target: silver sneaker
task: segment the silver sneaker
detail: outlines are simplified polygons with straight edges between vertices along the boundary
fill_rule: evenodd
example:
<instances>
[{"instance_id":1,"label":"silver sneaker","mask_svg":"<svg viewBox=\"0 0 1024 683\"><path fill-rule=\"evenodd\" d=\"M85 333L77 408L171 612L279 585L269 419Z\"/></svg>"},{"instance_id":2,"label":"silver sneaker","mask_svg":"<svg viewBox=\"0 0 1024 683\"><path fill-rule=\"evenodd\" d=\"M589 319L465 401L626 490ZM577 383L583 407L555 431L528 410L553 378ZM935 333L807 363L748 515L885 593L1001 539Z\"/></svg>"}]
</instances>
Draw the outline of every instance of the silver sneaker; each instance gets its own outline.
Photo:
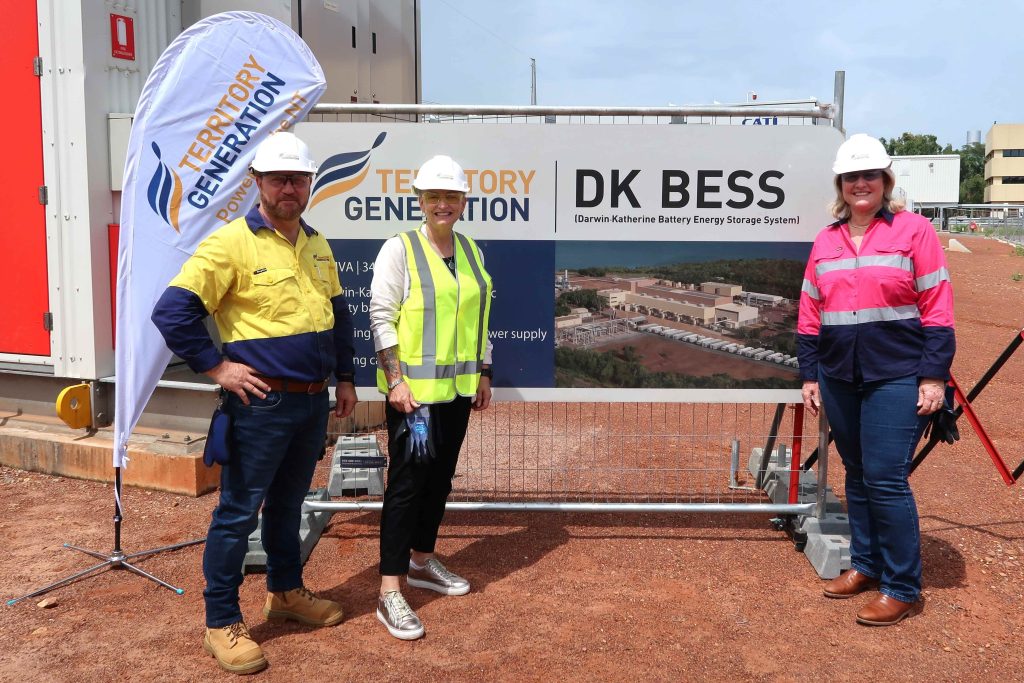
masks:
<instances>
[{"instance_id":1,"label":"silver sneaker","mask_svg":"<svg viewBox=\"0 0 1024 683\"><path fill-rule=\"evenodd\" d=\"M399 591L390 591L378 597L378 607L376 613L377 619L386 626L392 636L404 640L414 640L422 637L425 631L421 621Z\"/></svg>"},{"instance_id":2,"label":"silver sneaker","mask_svg":"<svg viewBox=\"0 0 1024 683\"><path fill-rule=\"evenodd\" d=\"M425 568L417 569L414 565L410 564L407 580L410 586L432 590L446 595L455 596L464 595L470 591L470 583L464 578L450 571L437 559L432 558L427 560Z\"/></svg>"}]
</instances>

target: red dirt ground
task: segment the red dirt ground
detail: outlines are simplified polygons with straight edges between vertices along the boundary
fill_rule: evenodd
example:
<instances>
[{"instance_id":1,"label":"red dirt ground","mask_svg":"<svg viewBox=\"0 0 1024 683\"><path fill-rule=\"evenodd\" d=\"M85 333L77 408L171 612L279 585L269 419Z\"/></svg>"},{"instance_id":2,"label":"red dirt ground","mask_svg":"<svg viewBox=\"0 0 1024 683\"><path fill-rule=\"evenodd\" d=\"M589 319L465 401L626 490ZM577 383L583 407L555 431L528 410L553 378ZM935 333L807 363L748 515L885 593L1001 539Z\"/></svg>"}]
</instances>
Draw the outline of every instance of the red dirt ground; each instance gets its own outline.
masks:
<instances>
[{"instance_id":1,"label":"red dirt ground","mask_svg":"<svg viewBox=\"0 0 1024 683\"><path fill-rule=\"evenodd\" d=\"M428 629L425 639L407 644L391 638L374 617L377 549L376 513L336 513L306 567L306 584L345 605L347 619L338 627L322 630L265 621L260 612L264 592L262 576L248 576L242 590L243 613L271 663L255 680L500 681L676 681L685 680L768 681L845 680L977 681L1024 680L1024 615L1024 488L1002 484L977 437L962 420L962 441L938 448L913 477L921 518L925 584L922 612L894 628L872 629L855 625L853 615L868 595L841 602L822 598L820 581L803 556L761 516L572 514L450 512L438 548L475 588L465 597L445 597L411 588L406 594ZM38 608L38 598L0 609L0 681L235 681L202 652L201 548L195 547L142 559L138 566L187 589L182 597L124 571L112 571L52 592L54 608ZM60 547L66 541L106 552L111 546L111 486L1 468L0 597L7 599L91 565L89 558ZM948 253L957 298L958 352L953 372L965 386L971 387L1024 324L1024 282L1011 279L1024 265L1010 247L978 238L963 238L974 254ZM204 536L215 495L195 499L127 488L123 544L127 552ZM1024 378L1021 351L976 402L977 412L1012 468L1024 455L1024 435L1019 416ZM833 465L829 479L840 489L841 467ZM513 408L495 405L495 416Z\"/></svg>"}]
</instances>

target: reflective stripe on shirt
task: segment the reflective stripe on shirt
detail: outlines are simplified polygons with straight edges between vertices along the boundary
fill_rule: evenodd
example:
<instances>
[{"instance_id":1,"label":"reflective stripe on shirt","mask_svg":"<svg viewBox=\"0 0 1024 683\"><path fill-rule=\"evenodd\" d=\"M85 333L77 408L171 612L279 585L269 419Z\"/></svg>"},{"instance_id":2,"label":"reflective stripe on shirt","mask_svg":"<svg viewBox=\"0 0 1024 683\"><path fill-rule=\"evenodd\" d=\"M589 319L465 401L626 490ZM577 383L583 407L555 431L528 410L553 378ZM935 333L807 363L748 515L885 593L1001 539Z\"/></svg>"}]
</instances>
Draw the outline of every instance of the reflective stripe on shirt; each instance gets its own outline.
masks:
<instances>
[{"instance_id":1,"label":"reflective stripe on shirt","mask_svg":"<svg viewBox=\"0 0 1024 683\"><path fill-rule=\"evenodd\" d=\"M916 305L906 305L908 306L869 308L856 311L822 312L821 317L822 326L847 325L853 325L876 322L916 319L920 318L920 313Z\"/></svg>"},{"instance_id":2,"label":"reflective stripe on shirt","mask_svg":"<svg viewBox=\"0 0 1024 683\"><path fill-rule=\"evenodd\" d=\"M908 257L896 254L884 254L880 255L871 255L823 262L818 264L815 269L816 276L820 277L826 273L843 270L851 270L861 267L877 266L897 268L910 273L914 272L913 260Z\"/></svg>"},{"instance_id":3,"label":"reflective stripe on shirt","mask_svg":"<svg viewBox=\"0 0 1024 683\"><path fill-rule=\"evenodd\" d=\"M944 267L938 270L920 277L915 280L915 289L919 292L936 287L944 281L950 281L948 270Z\"/></svg>"}]
</instances>

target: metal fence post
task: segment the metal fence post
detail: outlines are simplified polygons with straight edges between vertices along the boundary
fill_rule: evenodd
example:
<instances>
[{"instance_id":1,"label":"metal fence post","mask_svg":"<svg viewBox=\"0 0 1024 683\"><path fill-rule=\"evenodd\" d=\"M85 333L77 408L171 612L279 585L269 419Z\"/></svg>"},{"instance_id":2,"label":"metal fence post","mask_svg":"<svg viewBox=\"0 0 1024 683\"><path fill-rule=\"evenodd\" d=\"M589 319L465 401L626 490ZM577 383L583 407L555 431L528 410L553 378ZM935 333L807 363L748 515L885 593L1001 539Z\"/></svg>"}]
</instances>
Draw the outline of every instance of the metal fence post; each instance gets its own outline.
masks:
<instances>
[{"instance_id":1,"label":"metal fence post","mask_svg":"<svg viewBox=\"0 0 1024 683\"><path fill-rule=\"evenodd\" d=\"M816 499L816 507L815 516L819 519L825 518L827 482L828 460L829 430L827 417L823 409L819 411L819 437L817 470L818 468Z\"/></svg>"}]
</instances>

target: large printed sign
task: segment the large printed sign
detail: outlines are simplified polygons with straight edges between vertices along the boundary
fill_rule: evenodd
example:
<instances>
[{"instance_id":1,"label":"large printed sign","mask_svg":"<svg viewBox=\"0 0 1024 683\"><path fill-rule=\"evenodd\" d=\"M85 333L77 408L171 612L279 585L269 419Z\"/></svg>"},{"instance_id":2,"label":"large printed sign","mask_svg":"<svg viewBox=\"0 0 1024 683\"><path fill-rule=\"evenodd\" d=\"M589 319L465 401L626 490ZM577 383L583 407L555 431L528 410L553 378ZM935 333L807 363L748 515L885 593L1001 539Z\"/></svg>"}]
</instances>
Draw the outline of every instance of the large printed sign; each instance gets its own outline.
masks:
<instances>
[{"instance_id":1,"label":"large printed sign","mask_svg":"<svg viewBox=\"0 0 1024 683\"><path fill-rule=\"evenodd\" d=\"M249 210L258 192L247 170L257 145L274 130L288 128L304 117L326 88L322 69L301 39L289 27L265 15L232 11L200 21L177 37L158 60L144 86L134 119L126 163L118 257L117 292L115 428L114 466L124 466L128 438L171 356L150 317L154 304L186 259L209 233Z\"/></svg>"},{"instance_id":2,"label":"large printed sign","mask_svg":"<svg viewBox=\"0 0 1024 683\"><path fill-rule=\"evenodd\" d=\"M502 399L601 401L791 401L796 398L795 317L804 264L815 234L830 220L826 208L833 194L830 164L842 139L836 130L821 126L746 127L669 125L377 124L303 123L296 130L322 162L305 218L330 239L355 321L360 385L372 385L375 360L368 319L370 283L375 256L385 238L420 225L422 217L412 182L419 164L436 154L449 154L465 167L470 184L469 203L456 229L476 238L495 284L490 336L494 345L495 385Z\"/></svg>"}]
</instances>

